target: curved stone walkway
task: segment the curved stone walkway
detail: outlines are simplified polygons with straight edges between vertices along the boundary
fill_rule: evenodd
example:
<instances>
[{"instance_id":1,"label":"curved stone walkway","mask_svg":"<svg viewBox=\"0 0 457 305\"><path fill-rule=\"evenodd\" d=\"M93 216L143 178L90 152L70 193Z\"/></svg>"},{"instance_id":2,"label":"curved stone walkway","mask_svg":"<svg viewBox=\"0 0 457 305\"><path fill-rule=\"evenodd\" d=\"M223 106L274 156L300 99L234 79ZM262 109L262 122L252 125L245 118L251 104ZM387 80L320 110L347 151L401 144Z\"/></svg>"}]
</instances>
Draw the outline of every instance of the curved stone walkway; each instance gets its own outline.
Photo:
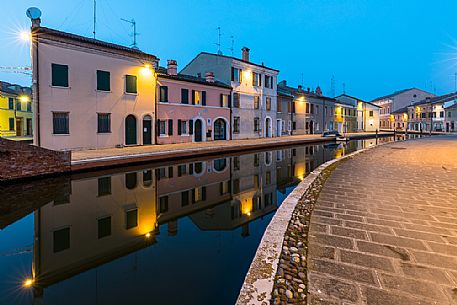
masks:
<instances>
[{"instance_id":1,"label":"curved stone walkway","mask_svg":"<svg viewBox=\"0 0 457 305\"><path fill-rule=\"evenodd\" d=\"M444 136L384 145L360 154L338 166L326 182L320 194L311 217L309 236L309 248L308 261L308 304L363 304L378 305L457 304L457 137Z\"/></svg>"}]
</instances>

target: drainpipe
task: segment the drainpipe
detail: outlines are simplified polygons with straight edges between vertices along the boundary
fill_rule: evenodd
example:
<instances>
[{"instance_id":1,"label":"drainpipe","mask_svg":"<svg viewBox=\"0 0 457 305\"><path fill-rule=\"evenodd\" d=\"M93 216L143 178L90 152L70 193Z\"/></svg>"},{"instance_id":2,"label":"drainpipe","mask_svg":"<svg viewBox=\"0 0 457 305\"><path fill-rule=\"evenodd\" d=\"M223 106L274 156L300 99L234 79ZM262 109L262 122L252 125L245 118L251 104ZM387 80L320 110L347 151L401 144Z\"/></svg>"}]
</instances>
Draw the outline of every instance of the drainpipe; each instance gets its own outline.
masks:
<instances>
[{"instance_id":1,"label":"drainpipe","mask_svg":"<svg viewBox=\"0 0 457 305\"><path fill-rule=\"evenodd\" d=\"M39 59L38 38L38 34L34 35L34 31L37 27L32 26L31 33L32 31L32 64L34 68L32 72L32 88L34 89L35 100L36 106L36 140L37 140L35 144L39 147L41 147L41 131L40 124L41 126L40 111L40 102L39 79Z\"/></svg>"}]
</instances>

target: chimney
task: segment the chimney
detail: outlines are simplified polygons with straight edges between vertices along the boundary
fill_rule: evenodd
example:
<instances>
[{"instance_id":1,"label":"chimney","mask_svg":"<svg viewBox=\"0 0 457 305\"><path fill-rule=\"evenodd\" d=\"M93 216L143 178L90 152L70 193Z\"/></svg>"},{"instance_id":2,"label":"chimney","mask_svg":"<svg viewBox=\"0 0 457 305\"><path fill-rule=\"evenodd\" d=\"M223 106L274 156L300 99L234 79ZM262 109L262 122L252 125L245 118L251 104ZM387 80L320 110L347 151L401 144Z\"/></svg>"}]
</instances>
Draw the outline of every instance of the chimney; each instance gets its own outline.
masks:
<instances>
[{"instance_id":1,"label":"chimney","mask_svg":"<svg viewBox=\"0 0 457 305\"><path fill-rule=\"evenodd\" d=\"M242 50L242 60L245 61L249 62L249 55L250 49L246 47L243 47Z\"/></svg>"},{"instance_id":2,"label":"chimney","mask_svg":"<svg viewBox=\"0 0 457 305\"><path fill-rule=\"evenodd\" d=\"M214 73L212 72L207 72L205 75L205 77L206 81L210 83L214 83L215 81Z\"/></svg>"},{"instance_id":3,"label":"chimney","mask_svg":"<svg viewBox=\"0 0 457 305\"><path fill-rule=\"evenodd\" d=\"M37 19L31 19L32 23L32 29L40 27L41 23L41 19L39 18L35 18Z\"/></svg>"},{"instance_id":4,"label":"chimney","mask_svg":"<svg viewBox=\"0 0 457 305\"><path fill-rule=\"evenodd\" d=\"M303 87L302 89L302 85L298 85L298 91L302 91Z\"/></svg>"},{"instance_id":5,"label":"chimney","mask_svg":"<svg viewBox=\"0 0 457 305\"><path fill-rule=\"evenodd\" d=\"M177 75L177 61L175 60L167 60L167 74L170 75Z\"/></svg>"}]
</instances>

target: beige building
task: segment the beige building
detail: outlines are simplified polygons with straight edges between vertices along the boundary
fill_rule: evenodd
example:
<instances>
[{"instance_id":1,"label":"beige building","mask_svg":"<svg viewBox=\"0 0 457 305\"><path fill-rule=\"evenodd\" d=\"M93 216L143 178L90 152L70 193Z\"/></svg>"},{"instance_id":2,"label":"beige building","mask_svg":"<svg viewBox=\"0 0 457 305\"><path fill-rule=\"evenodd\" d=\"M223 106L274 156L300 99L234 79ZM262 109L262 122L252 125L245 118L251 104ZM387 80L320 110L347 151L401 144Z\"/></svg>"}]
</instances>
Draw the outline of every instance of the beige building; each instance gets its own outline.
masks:
<instances>
[{"instance_id":1,"label":"beige building","mask_svg":"<svg viewBox=\"0 0 457 305\"><path fill-rule=\"evenodd\" d=\"M347 105L351 105L356 107L356 117L357 125L354 131L363 132L373 132L379 129L379 116L381 107L372 103L363 100L346 94L343 94L335 98L338 101L345 102L343 103Z\"/></svg>"},{"instance_id":2,"label":"beige building","mask_svg":"<svg viewBox=\"0 0 457 305\"><path fill-rule=\"evenodd\" d=\"M131 145L143 145L154 144L154 131L156 78L154 69L157 65L158 59L153 55L147 54L139 50L67 33L39 26L39 20L33 20L32 37L33 94L35 124L34 143L38 146L57 150L80 149L91 149Z\"/></svg>"},{"instance_id":3,"label":"beige building","mask_svg":"<svg viewBox=\"0 0 457 305\"><path fill-rule=\"evenodd\" d=\"M446 120L445 124L446 132L457 132L457 103L454 104L445 108L446 113L445 116L445 120Z\"/></svg>"}]
</instances>

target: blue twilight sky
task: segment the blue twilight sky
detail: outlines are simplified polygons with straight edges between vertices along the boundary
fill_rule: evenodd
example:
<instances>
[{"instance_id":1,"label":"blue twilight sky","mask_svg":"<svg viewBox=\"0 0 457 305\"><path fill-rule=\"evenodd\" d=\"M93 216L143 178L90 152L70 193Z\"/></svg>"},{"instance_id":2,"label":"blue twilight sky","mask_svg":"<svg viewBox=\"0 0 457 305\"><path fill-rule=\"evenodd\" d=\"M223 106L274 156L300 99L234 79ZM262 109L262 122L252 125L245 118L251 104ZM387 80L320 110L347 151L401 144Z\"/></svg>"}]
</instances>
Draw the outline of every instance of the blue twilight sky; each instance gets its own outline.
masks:
<instances>
[{"instance_id":1,"label":"blue twilight sky","mask_svg":"<svg viewBox=\"0 0 457 305\"><path fill-rule=\"evenodd\" d=\"M457 68L457 25L455 17L457 10L457 0L426 1L422 0L352 0L249 0L190 1L180 0L97 0L97 38L124 45L131 44L131 27L119 18L136 19L139 34L138 41L140 49L158 56L163 66L167 59L177 59L180 69L201 51L217 52L217 26L221 27L222 36L221 40L223 53L230 55L231 37L234 36L234 56L240 56L241 46L251 47L251 60L281 70L279 80L286 79L289 84L313 88L320 85L326 95L331 95L331 77L335 76L335 94L341 94L345 85L346 93L370 100L378 96L409 87L416 87L440 94L454 91ZM93 0L0 0L8 5L2 5L2 25L0 29L0 66L30 66L29 50L26 44L17 40L16 33L21 29L27 29L30 23L24 12L29 6L37 6L43 11L42 25L86 36L92 36ZM29 85L31 81L27 76L16 74L0 72L0 79Z\"/></svg>"}]
</instances>

